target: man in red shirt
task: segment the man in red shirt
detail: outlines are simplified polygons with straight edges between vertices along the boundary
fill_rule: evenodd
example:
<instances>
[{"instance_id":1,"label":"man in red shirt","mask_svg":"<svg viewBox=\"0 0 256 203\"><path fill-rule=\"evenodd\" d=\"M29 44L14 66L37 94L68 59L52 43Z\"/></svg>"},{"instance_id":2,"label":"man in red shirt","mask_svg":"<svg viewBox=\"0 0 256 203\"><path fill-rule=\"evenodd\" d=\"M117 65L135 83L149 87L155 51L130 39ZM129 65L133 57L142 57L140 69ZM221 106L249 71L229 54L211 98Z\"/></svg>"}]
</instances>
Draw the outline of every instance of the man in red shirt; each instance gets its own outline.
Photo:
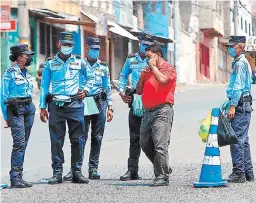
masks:
<instances>
[{"instance_id":1,"label":"man in red shirt","mask_svg":"<svg viewBox=\"0 0 256 203\"><path fill-rule=\"evenodd\" d=\"M142 95L142 102L145 109L145 112L142 120L140 132L140 144L142 149L154 166L154 172L156 177L152 185L153 186L161 186L169 184L169 175L171 172L169 165L169 156L168 151L170 140L170 136L172 125L174 112L173 109L175 88L176 86L176 72L172 65L163 59L163 54L160 45L152 44L146 50L146 56L148 59L148 66L142 71L140 79L137 86L136 94Z\"/></svg>"}]
</instances>

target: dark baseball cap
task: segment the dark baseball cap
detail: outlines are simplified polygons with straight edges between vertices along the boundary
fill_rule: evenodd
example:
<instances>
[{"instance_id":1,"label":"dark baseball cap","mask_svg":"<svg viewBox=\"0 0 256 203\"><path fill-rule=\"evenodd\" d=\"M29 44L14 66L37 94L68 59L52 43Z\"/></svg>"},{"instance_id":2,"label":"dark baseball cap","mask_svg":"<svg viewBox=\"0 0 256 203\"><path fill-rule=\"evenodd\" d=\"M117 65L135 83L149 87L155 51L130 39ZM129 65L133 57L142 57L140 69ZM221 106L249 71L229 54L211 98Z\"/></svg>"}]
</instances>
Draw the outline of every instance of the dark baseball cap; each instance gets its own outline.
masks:
<instances>
[{"instance_id":1,"label":"dark baseball cap","mask_svg":"<svg viewBox=\"0 0 256 203\"><path fill-rule=\"evenodd\" d=\"M31 55L32 55L36 54L28 49L28 45L26 44L19 44L17 45L11 46L10 49L12 55L18 55L22 54Z\"/></svg>"},{"instance_id":2,"label":"dark baseball cap","mask_svg":"<svg viewBox=\"0 0 256 203\"><path fill-rule=\"evenodd\" d=\"M140 43L149 45L154 44L156 35L153 33L146 31L145 31L141 33L140 38Z\"/></svg>"},{"instance_id":3,"label":"dark baseball cap","mask_svg":"<svg viewBox=\"0 0 256 203\"><path fill-rule=\"evenodd\" d=\"M74 37L73 33L69 32L60 32L60 36L59 39L62 44L72 44L73 46L74 42Z\"/></svg>"},{"instance_id":4,"label":"dark baseball cap","mask_svg":"<svg viewBox=\"0 0 256 203\"><path fill-rule=\"evenodd\" d=\"M226 45L227 46L233 46L238 43L246 43L246 36L230 36L229 41Z\"/></svg>"},{"instance_id":5,"label":"dark baseball cap","mask_svg":"<svg viewBox=\"0 0 256 203\"><path fill-rule=\"evenodd\" d=\"M100 40L101 42L100 38L87 37L86 40L86 44L90 46L90 48L98 49L102 48L100 46Z\"/></svg>"}]
</instances>

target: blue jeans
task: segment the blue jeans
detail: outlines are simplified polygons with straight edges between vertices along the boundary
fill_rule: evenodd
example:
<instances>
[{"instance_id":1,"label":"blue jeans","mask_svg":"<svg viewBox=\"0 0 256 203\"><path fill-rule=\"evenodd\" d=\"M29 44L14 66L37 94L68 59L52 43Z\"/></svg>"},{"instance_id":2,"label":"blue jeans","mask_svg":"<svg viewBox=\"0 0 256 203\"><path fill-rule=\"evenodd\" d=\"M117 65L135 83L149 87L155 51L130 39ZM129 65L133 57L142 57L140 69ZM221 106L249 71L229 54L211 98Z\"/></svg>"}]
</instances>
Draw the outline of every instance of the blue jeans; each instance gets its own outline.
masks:
<instances>
[{"instance_id":1,"label":"blue jeans","mask_svg":"<svg viewBox=\"0 0 256 203\"><path fill-rule=\"evenodd\" d=\"M68 126L69 131L68 131L71 144L71 168L73 172L77 171L81 171L83 160L83 153L85 144L84 129L84 106L83 102L79 101L74 101L70 103L66 103L63 107L57 107L53 101L49 105L49 126L51 143L52 165L54 175L61 175L63 171L64 155L62 148L63 148L66 131L66 121Z\"/></svg>"},{"instance_id":2,"label":"blue jeans","mask_svg":"<svg viewBox=\"0 0 256 203\"><path fill-rule=\"evenodd\" d=\"M84 117L85 123L85 138L87 141L90 124L91 124L91 147L89 159L89 171L95 170L97 171L99 163L99 159L102 141L105 127L106 119L106 115L107 103L101 99L98 101L96 101L99 110L99 114L92 115L86 116Z\"/></svg>"},{"instance_id":3,"label":"blue jeans","mask_svg":"<svg viewBox=\"0 0 256 203\"><path fill-rule=\"evenodd\" d=\"M253 172L253 168L251 158L250 146L249 141L248 133L250 122L251 116L251 112L252 110L250 102L243 102L245 103L241 106L237 106L235 116L231 123L232 127L236 133L238 141L238 143L230 146L231 153L233 166L233 173L244 174L249 176L254 173Z\"/></svg>"},{"instance_id":4,"label":"blue jeans","mask_svg":"<svg viewBox=\"0 0 256 203\"><path fill-rule=\"evenodd\" d=\"M27 105L19 105L18 108L19 117L14 116L10 108L8 106L8 118L9 126L10 126L13 139L13 147L11 157L11 163L10 180L12 181L16 181L22 178L23 168L23 167L25 152L28 142L30 135L31 130L34 122L35 111L35 107L33 103L31 103Z\"/></svg>"}]
</instances>

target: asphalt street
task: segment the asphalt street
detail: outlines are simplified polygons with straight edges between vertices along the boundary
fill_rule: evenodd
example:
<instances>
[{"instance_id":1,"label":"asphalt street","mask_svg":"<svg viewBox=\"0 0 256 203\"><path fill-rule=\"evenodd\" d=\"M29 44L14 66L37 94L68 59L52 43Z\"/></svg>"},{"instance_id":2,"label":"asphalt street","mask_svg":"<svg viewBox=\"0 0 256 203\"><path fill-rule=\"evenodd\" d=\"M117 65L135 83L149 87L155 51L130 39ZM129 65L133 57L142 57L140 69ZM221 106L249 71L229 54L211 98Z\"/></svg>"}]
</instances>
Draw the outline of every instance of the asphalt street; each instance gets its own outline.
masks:
<instances>
[{"instance_id":1,"label":"asphalt street","mask_svg":"<svg viewBox=\"0 0 256 203\"><path fill-rule=\"evenodd\" d=\"M256 182L240 184L228 184L228 187L220 188L210 188L198 189L192 187L194 181L198 181L200 175L201 165L204 155L205 145L198 136L198 129L202 120L207 114L211 108L218 107L225 101L225 85L198 85L186 87L184 90L176 92L174 122L171 135L170 154L170 161L173 171L170 177L170 185L167 187L160 187L154 188L149 186L153 179L153 169L152 165L142 152L139 167L140 165L139 173L143 180L123 182L119 181L119 177L125 173L127 169L128 148L129 144L128 123L128 108L121 100L117 94L114 94L114 107L115 111L114 120L106 125L105 135L104 135L100 160L99 172L101 176L101 180L93 180L87 185L82 185L69 183L65 183L57 185L50 185L46 184L46 179L52 177L49 133L47 124L42 123L37 112L26 154L24 168L24 179L34 183L33 188L23 189L7 189L1 190L1 200L3 203L12 202L50 202L86 202L102 203L109 202L113 203L120 202L144 202L148 203L161 202L175 203L206 202L210 203L221 202L232 202L251 203L255 202L256 196ZM9 183L10 158L12 145L12 138L10 133L10 129L3 129L3 122L1 122L1 183ZM252 114L251 126L249 131L253 162L256 168L256 114L254 110ZM231 171L231 159L228 146L221 149L221 158L223 174L223 178L227 178ZM64 147L65 156L64 175L69 171L70 163L70 143L67 135ZM86 145L83 173L87 176L89 151L90 147L90 137ZM253 90L253 97L256 98L256 88L254 85ZM256 102L253 102L254 109L256 109ZM34 103L38 104L37 98Z\"/></svg>"}]
</instances>

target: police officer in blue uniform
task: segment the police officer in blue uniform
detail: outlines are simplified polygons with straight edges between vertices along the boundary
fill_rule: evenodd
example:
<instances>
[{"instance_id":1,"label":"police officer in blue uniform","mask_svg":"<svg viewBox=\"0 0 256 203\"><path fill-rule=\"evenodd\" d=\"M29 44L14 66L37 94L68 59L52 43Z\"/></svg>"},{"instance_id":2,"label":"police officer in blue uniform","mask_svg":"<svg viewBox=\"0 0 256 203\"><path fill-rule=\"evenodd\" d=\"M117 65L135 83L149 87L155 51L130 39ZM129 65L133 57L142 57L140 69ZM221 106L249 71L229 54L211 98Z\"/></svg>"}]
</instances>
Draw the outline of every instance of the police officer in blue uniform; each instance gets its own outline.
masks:
<instances>
[{"instance_id":1,"label":"police officer in blue uniform","mask_svg":"<svg viewBox=\"0 0 256 203\"><path fill-rule=\"evenodd\" d=\"M146 48L150 45L154 43L155 39L155 34L148 32L142 32L140 36L140 43L139 52L132 54L128 55L128 58L127 58L120 74L120 77L118 87L119 94L124 102L128 104L130 108L129 115L130 144L128 164L128 171L124 175L119 178L123 181L130 180L135 180L139 179L138 172L138 165L141 148L139 143L140 139L140 129L142 117L140 116L134 115L132 108L132 102L133 98L142 69L147 66L146 52ZM126 88L128 82L128 78L131 73L132 75L132 89Z\"/></svg>"},{"instance_id":2,"label":"police officer in blue uniform","mask_svg":"<svg viewBox=\"0 0 256 203\"><path fill-rule=\"evenodd\" d=\"M99 158L106 120L106 118L109 123L113 117L112 98L112 94L110 80L109 69L106 63L99 60L100 48L100 39L96 38L88 37L86 40L87 47L89 48L87 58L85 58L86 68L93 74L94 80L93 87L91 91L86 97L93 97L96 104L98 108L99 112L98 114L88 115L84 117L85 121L85 136L87 140L88 135L90 124L91 126L91 149L89 159L89 179L100 179L100 175L98 173ZM68 181L72 178L72 174L70 171L64 178L64 180Z\"/></svg>"},{"instance_id":3,"label":"police officer in blue uniform","mask_svg":"<svg viewBox=\"0 0 256 203\"><path fill-rule=\"evenodd\" d=\"M10 52L11 50L10 60L16 64L9 68L8 68L6 72L4 73L2 81L1 96L1 107L4 119L6 123L5 128L11 127L11 132L13 139L13 147L11 157L11 168L10 175L11 187L16 188L24 188L33 186L32 184L27 182L22 179L23 173L23 167L25 152L28 142L33 124L34 123L35 107L32 102L33 82L33 77L26 68L32 63L32 55L35 54L28 49L28 45L24 44L21 44L10 47Z\"/></svg>"},{"instance_id":4,"label":"police officer in blue uniform","mask_svg":"<svg viewBox=\"0 0 256 203\"><path fill-rule=\"evenodd\" d=\"M250 148L248 133L251 117L252 108L251 85L251 81L252 73L250 65L244 54L244 49L246 40L246 36L231 36L228 45L227 43L229 55L234 58L234 62L232 64L232 72L228 88L227 89L227 96L230 101L230 108L228 112L228 116L231 120L231 124L237 136L238 143L230 146L233 166L233 170L231 175L229 176L228 181L231 182L242 183L246 181L254 181L254 176Z\"/></svg>"},{"instance_id":5,"label":"police officer in blue uniform","mask_svg":"<svg viewBox=\"0 0 256 203\"><path fill-rule=\"evenodd\" d=\"M62 177L64 158L63 149L64 139L66 131L66 121L69 129L69 136L71 144L71 165L73 177L72 180L73 183L87 183L90 181L84 177L81 171L85 143L84 128L84 104L82 100L85 96L89 94L92 88L93 78L87 70L84 62L80 57L71 55L74 44L73 33L61 32L58 47L59 45L60 50L53 58L45 62L40 91L40 106L41 110L40 117L44 123L48 117L48 113L46 109L48 102L49 118L49 125L51 145L53 176L48 182L50 184L62 183ZM50 82L52 85L52 91L49 95L49 90Z\"/></svg>"}]
</instances>

